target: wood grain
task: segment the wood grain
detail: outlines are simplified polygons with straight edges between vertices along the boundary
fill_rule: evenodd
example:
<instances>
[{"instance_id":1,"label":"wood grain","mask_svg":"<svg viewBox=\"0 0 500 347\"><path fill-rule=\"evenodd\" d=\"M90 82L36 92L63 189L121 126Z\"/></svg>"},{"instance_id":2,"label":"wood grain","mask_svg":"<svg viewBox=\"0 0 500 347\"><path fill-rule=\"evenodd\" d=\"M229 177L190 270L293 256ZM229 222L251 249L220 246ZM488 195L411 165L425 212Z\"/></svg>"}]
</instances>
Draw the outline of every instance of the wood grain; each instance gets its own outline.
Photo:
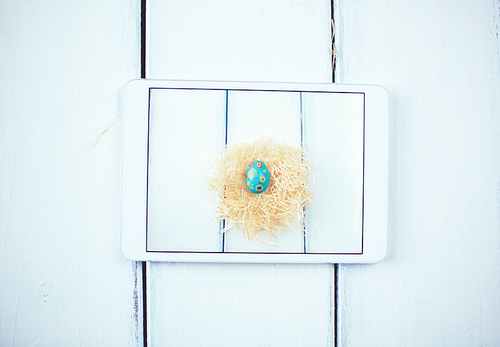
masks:
<instances>
[{"instance_id":1,"label":"wood grain","mask_svg":"<svg viewBox=\"0 0 500 347\"><path fill-rule=\"evenodd\" d=\"M333 341L333 267L329 265L200 264L150 263L148 277L149 294L148 315L148 340L155 345L185 346L190 345L244 346L267 345L331 345ZM222 80L331 82L330 51L330 5L328 1L310 3L284 0L265 3L224 1L202 3L193 0L168 2L148 0L147 78L153 78Z\"/></svg>"},{"instance_id":2,"label":"wood grain","mask_svg":"<svg viewBox=\"0 0 500 347\"><path fill-rule=\"evenodd\" d=\"M4 1L0 13L0 111L1 119L0 236L0 346L15 346L140 345L142 341L140 266L125 259L120 250L121 121L117 122L93 149L93 142L121 111L121 94L124 83L140 75L139 38L139 9L135 1L88 1L84 3Z\"/></svg>"},{"instance_id":3,"label":"wood grain","mask_svg":"<svg viewBox=\"0 0 500 347\"><path fill-rule=\"evenodd\" d=\"M499 23L500 3L496 1L464 1L446 2L424 1L339 1L335 2L338 58L336 76L338 82L383 84L389 91L390 108L389 225L389 245L387 258L380 263L368 266L340 265L341 284L340 289L341 344L347 346L495 346L500 344L498 325L500 318L500 249L498 188L500 183L500 143L498 133L500 126L500 86Z\"/></svg>"}]
</instances>

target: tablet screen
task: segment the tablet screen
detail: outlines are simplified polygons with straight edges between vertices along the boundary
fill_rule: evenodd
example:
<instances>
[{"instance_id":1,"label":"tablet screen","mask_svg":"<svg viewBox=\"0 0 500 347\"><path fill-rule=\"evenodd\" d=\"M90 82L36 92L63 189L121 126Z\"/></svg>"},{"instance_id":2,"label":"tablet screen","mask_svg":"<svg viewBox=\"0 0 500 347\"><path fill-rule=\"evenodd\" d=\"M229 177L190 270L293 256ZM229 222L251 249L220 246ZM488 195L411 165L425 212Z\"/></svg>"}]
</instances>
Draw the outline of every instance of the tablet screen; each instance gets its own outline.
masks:
<instances>
[{"instance_id":1,"label":"tablet screen","mask_svg":"<svg viewBox=\"0 0 500 347\"><path fill-rule=\"evenodd\" d=\"M148 176L147 251L243 252L346 253L362 253L363 157L364 93L208 90L178 89L152 89L150 94ZM271 241L265 231L258 238L264 242L246 240L240 230L230 230L222 234L223 224L216 218L216 201L210 197L204 174L222 152L226 143L229 147L234 140L244 140L261 135L298 147L304 144L315 171L310 180L315 202L306 208L305 220L296 222L297 229L289 228ZM306 226L306 233L301 232L303 222Z\"/></svg>"}]
</instances>

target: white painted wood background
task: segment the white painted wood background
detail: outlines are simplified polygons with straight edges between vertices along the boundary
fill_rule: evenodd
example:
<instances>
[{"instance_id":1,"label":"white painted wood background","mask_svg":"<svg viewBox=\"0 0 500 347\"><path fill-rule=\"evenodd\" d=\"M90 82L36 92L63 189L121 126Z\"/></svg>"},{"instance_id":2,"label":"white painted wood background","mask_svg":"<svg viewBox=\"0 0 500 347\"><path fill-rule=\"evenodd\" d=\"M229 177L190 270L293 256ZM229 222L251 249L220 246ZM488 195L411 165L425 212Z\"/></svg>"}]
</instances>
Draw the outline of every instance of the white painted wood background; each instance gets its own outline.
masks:
<instances>
[{"instance_id":1,"label":"white painted wood background","mask_svg":"<svg viewBox=\"0 0 500 347\"><path fill-rule=\"evenodd\" d=\"M384 261L370 266L340 265L340 291L341 346L500 346L500 221L499 217L500 169L500 49L499 28L500 4L499 0L477 1L400 1L396 0L368 1L351 1L335 0L336 35L339 52L336 81L343 83L378 83L388 88L390 101L389 206L388 255Z\"/></svg>"},{"instance_id":2,"label":"white painted wood background","mask_svg":"<svg viewBox=\"0 0 500 347\"><path fill-rule=\"evenodd\" d=\"M335 0L337 64L336 81L344 83L372 83L384 85L389 90L390 116L389 252L385 261L371 265L339 265L337 345L342 346L500 346L500 222L499 218L500 146L498 132L500 125L500 2L496 0L466 1ZM121 110L123 85L130 79L140 77L140 3L136 1L87 1L83 3L0 0L0 346L143 346L141 265L126 260L120 253L121 120L92 148L93 142ZM150 346L331 346L335 345L334 265L238 265L149 263L147 270L147 341ZM272 2L197 1L147 1L147 78L330 82L330 1L281 0Z\"/></svg>"}]
</instances>

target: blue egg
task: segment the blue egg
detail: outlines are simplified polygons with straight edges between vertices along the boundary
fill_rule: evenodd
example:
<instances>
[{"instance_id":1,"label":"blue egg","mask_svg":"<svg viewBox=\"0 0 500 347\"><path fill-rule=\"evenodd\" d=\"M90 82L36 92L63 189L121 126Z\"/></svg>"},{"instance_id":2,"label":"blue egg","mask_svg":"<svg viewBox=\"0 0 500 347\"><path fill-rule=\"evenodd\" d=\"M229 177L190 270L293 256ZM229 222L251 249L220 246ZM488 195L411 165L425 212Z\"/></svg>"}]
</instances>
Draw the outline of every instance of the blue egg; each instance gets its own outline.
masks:
<instances>
[{"instance_id":1,"label":"blue egg","mask_svg":"<svg viewBox=\"0 0 500 347\"><path fill-rule=\"evenodd\" d=\"M269 171L266 165L261 161L254 161L249 167L246 172L246 183L247 187L252 193L259 194L265 191L268 187L270 178Z\"/></svg>"}]
</instances>

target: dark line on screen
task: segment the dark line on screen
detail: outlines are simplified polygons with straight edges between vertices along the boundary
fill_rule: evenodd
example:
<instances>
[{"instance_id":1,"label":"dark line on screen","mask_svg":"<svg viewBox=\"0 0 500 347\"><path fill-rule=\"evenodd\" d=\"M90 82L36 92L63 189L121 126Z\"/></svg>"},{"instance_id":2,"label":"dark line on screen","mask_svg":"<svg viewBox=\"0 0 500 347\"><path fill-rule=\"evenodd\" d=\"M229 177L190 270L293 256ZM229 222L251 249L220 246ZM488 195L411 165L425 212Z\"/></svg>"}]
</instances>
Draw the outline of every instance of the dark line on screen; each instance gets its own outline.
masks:
<instances>
[{"instance_id":1,"label":"dark line on screen","mask_svg":"<svg viewBox=\"0 0 500 347\"><path fill-rule=\"evenodd\" d=\"M141 78L146 78L146 0L141 0L141 15L140 34L141 38L140 49ZM146 347L148 346L148 338L147 340L148 333L147 308L147 264L144 260L142 263L142 292L143 308L142 312L143 326L143 346Z\"/></svg>"},{"instance_id":2,"label":"dark line on screen","mask_svg":"<svg viewBox=\"0 0 500 347\"><path fill-rule=\"evenodd\" d=\"M299 92L300 102L300 118L301 134L301 148L305 150L304 128L304 123L303 92ZM303 241L303 254L307 253L307 247L306 226L306 219L305 206L303 206L302 209L302 218L301 225L302 223Z\"/></svg>"},{"instance_id":3,"label":"dark line on screen","mask_svg":"<svg viewBox=\"0 0 500 347\"><path fill-rule=\"evenodd\" d=\"M226 149L228 141L228 96L229 90L226 90L225 93L225 135L224 150ZM222 233L222 252L224 253L226 250L226 242L225 233L226 232ZM222 220L222 230L224 230L226 226L226 219Z\"/></svg>"}]
</instances>

